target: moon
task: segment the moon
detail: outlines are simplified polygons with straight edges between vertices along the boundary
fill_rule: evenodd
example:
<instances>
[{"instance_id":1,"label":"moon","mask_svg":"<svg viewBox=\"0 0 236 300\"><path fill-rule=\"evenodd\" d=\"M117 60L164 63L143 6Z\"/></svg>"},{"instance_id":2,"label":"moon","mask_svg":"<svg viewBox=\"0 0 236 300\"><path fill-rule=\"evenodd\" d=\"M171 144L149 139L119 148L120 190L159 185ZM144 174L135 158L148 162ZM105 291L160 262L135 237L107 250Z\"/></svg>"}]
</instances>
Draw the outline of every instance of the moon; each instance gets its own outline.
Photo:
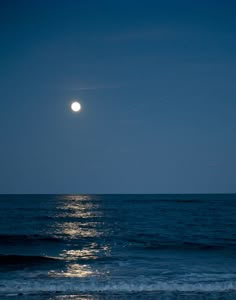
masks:
<instances>
[{"instance_id":1,"label":"moon","mask_svg":"<svg viewBox=\"0 0 236 300\"><path fill-rule=\"evenodd\" d=\"M81 104L80 103L76 101L77 102L73 102L71 105L71 107L72 111L77 112L79 112L81 109Z\"/></svg>"}]
</instances>

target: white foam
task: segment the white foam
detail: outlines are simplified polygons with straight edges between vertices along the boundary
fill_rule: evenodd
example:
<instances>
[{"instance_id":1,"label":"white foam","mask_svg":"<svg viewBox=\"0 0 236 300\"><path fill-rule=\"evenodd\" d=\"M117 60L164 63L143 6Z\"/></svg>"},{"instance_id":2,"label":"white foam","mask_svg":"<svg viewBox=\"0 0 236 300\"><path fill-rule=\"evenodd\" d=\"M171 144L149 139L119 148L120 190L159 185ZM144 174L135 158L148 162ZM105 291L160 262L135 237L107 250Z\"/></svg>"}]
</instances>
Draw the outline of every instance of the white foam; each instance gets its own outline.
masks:
<instances>
[{"instance_id":1,"label":"white foam","mask_svg":"<svg viewBox=\"0 0 236 300\"><path fill-rule=\"evenodd\" d=\"M91 292L166 292L223 292L236 291L236 281L224 281L205 283L182 283L174 281L161 281L153 282L150 280L141 280L139 279L130 281L120 280L106 281L92 280L82 281L78 278L68 279L61 279L41 279L36 281L30 280L4 280L0 281L0 294L19 293L52 293L57 292L68 293Z\"/></svg>"}]
</instances>

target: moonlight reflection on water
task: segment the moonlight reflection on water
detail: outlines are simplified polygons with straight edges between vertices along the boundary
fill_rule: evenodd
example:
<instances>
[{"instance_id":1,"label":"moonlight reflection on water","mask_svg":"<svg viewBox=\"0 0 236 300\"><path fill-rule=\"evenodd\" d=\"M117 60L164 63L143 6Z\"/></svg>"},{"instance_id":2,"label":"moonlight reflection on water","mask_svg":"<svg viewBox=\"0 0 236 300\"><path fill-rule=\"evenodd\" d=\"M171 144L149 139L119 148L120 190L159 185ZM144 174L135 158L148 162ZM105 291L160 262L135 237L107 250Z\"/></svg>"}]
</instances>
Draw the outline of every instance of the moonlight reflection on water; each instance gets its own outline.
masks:
<instances>
[{"instance_id":1,"label":"moonlight reflection on water","mask_svg":"<svg viewBox=\"0 0 236 300\"><path fill-rule=\"evenodd\" d=\"M92 265L85 264L87 262L98 261L102 258L111 256L111 246L104 240L101 244L102 236L106 234L106 231L104 227L104 222L102 222L102 210L100 206L99 201L95 201L90 195L66 195L64 196L58 196L59 204L57 208L58 212L56 218L58 220L53 226L54 235L63 237L66 243L65 242L66 249L63 249L59 256L65 261L70 262L60 270L51 270L49 273L50 277L87 277L103 275L109 273L98 269ZM100 243L94 242L98 239L101 239Z\"/></svg>"}]
</instances>

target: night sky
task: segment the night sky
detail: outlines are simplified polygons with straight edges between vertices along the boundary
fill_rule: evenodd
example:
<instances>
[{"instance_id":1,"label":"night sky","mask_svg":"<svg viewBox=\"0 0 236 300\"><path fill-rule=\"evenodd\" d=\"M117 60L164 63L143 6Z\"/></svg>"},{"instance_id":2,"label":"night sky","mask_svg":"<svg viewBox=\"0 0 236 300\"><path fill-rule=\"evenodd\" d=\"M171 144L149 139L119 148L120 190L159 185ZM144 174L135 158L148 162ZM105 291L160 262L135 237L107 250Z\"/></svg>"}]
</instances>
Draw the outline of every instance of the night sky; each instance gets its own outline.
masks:
<instances>
[{"instance_id":1,"label":"night sky","mask_svg":"<svg viewBox=\"0 0 236 300\"><path fill-rule=\"evenodd\" d=\"M0 193L213 193L236 192L236 20L236 1L220 0L190 1L177 0L147 1L127 0L111 1L96 0L32 1L1 0L0 6ZM80 113L73 113L70 108L72 99L76 99L83 105Z\"/></svg>"}]
</instances>

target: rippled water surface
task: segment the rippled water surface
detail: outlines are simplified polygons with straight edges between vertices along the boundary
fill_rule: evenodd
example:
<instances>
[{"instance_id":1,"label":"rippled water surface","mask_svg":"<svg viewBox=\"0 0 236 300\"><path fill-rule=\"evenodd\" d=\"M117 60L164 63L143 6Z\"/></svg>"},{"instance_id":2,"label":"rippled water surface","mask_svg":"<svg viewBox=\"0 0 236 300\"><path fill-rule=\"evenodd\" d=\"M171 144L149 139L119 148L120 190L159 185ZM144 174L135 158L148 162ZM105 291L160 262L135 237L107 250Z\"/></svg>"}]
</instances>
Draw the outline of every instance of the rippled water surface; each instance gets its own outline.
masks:
<instances>
[{"instance_id":1,"label":"rippled water surface","mask_svg":"<svg viewBox=\"0 0 236 300\"><path fill-rule=\"evenodd\" d=\"M0 296L13 298L22 293L22 299L75 299L164 299L236 299L236 195L0 195Z\"/></svg>"}]
</instances>

